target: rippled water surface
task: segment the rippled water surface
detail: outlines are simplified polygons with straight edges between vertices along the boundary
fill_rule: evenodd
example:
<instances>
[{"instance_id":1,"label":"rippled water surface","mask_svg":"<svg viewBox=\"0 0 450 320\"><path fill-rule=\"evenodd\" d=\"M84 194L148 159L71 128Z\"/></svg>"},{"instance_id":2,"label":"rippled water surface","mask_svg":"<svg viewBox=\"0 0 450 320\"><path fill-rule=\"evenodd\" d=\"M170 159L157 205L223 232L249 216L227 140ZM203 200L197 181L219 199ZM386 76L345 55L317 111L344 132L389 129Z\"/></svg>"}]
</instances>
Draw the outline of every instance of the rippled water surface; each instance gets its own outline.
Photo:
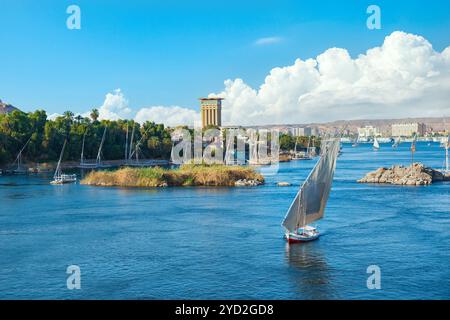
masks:
<instances>
[{"instance_id":1,"label":"rippled water surface","mask_svg":"<svg viewBox=\"0 0 450 320\"><path fill-rule=\"evenodd\" d=\"M431 299L450 299L450 183L437 183L428 187L407 187L358 184L354 181L380 166L389 166L395 163L409 164L410 159L409 144L404 143L397 150L384 143L379 151L373 152L370 145L344 146L343 155L339 158L334 182L325 217L318 225L323 234L319 240L308 244L288 246L282 238L281 221L300 184L314 165L314 161L298 161L281 164L278 174L266 177L266 186L244 188L172 188L147 190L91 187L79 185L51 186L46 176L13 177L0 175L0 298L115 299L209 299L240 299L251 298L274 299ZM444 152L437 144L418 143L416 160L437 168L443 166ZM73 264L81 267L81 290L67 290L66 285L66 267ZM381 290L368 290L366 284L368 266L374 264L381 268ZM292 187L277 187L275 182L291 181Z\"/></svg>"}]
</instances>

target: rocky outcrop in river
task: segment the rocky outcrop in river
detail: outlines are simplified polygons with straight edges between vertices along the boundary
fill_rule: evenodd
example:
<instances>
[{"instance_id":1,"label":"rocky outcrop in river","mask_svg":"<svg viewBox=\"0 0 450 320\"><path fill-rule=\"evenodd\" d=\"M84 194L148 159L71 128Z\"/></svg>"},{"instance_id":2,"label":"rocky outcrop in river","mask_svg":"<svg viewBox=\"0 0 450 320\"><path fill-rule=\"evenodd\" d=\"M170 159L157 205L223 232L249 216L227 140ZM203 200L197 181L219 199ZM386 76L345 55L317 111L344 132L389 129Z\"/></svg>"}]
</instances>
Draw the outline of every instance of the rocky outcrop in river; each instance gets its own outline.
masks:
<instances>
[{"instance_id":1,"label":"rocky outcrop in river","mask_svg":"<svg viewBox=\"0 0 450 320\"><path fill-rule=\"evenodd\" d=\"M357 181L360 183L376 183L402 185L429 185L437 181L450 181L450 174L444 174L443 172L427 167L420 163L415 163L408 167L406 167L397 165L390 168L380 168L375 171L369 173L363 178Z\"/></svg>"},{"instance_id":2,"label":"rocky outcrop in river","mask_svg":"<svg viewBox=\"0 0 450 320\"><path fill-rule=\"evenodd\" d=\"M235 186L257 186L262 184L264 183L260 181L255 179L240 179L235 182Z\"/></svg>"}]
</instances>

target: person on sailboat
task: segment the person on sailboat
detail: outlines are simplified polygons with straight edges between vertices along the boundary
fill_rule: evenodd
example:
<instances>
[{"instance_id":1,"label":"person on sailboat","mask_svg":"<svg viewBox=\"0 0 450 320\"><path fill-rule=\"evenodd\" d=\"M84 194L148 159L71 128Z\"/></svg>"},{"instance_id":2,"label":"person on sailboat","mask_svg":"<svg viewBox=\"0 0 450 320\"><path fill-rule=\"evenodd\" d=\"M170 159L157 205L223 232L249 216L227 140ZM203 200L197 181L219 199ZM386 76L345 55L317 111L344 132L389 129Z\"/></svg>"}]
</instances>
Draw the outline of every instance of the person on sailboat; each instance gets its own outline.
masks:
<instances>
[{"instance_id":1,"label":"person on sailboat","mask_svg":"<svg viewBox=\"0 0 450 320\"><path fill-rule=\"evenodd\" d=\"M333 139L328 141L323 141L322 146L323 151L320 158L301 187L288 210L288 211L281 225L285 228L285 237L289 243L293 243L311 241L317 239L320 235L317 229L308 224L323 218L326 204L330 192L336 164L337 157L340 149L340 144L339 139Z\"/></svg>"}]
</instances>

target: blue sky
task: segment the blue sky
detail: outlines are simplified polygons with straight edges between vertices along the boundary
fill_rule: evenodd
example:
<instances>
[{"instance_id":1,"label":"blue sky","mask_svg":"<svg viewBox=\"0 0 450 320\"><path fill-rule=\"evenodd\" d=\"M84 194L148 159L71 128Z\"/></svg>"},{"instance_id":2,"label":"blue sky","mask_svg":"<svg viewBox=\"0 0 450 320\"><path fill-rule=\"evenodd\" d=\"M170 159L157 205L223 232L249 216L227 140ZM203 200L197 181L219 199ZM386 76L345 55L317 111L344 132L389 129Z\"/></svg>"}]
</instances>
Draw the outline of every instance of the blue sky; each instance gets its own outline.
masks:
<instances>
[{"instance_id":1,"label":"blue sky","mask_svg":"<svg viewBox=\"0 0 450 320\"><path fill-rule=\"evenodd\" d=\"M292 64L296 58L313 58L330 47L345 47L353 57L383 43L384 37L397 30L420 35L432 43L435 50L440 51L450 44L450 1L382 1L378 0L308 1L293 0L259 1L176 1L172 0L150 1L81 0L77 1L43 0L38 1L2 0L0 4L0 98L27 111L42 107L50 113L66 111L83 112L103 103L106 94L120 87L133 108L157 105L176 105L197 109L197 97L224 90L223 80L241 78L254 89L258 87L272 68ZM370 30L366 28L366 8L371 4L378 4L382 11L382 30ZM72 4L80 5L82 15L82 30L68 30L66 26L66 8ZM259 39L270 37L280 40L262 44L256 44Z\"/></svg>"}]
</instances>

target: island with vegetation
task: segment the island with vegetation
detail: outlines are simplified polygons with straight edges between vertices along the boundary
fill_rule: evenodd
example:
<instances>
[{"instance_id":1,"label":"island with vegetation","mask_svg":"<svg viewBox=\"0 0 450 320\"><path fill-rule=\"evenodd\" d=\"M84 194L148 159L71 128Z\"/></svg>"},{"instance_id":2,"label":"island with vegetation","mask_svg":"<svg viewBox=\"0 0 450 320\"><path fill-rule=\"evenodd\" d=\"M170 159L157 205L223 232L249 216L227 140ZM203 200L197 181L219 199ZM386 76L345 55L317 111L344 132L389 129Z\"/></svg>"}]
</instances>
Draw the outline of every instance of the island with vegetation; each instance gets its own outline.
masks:
<instances>
[{"instance_id":1,"label":"island with vegetation","mask_svg":"<svg viewBox=\"0 0 450 320\"><path fill-rule=\"evenodd\" d=\"M406 185L428 185L438 181L450 181L450 174L446 173L427 167L421 163L415 163L410 166L406 167L398 165L393 166L390 168L386 168L382 167L372 172L369 172L366 176L356 182L363 183L376 183L383 184Z\"/></svg>"},{"instance_id":2,"label":"island with vegetation","mask_svg":"<svg viewBox=\"0 0 450 320\"><path fill-rule=\"evenodd\" d=\"M112 171L91 171L81 182L81 184L95 186L138 187L157 187L180 186L252 186L259 185L264 183L264 177L260 174L250 167L236 166L228 166L215 164L210 166L205 164L199 165L187 164L174 169L167 169L159 167L145 168L124 168Z\"/></svg>"}]
</instances>

